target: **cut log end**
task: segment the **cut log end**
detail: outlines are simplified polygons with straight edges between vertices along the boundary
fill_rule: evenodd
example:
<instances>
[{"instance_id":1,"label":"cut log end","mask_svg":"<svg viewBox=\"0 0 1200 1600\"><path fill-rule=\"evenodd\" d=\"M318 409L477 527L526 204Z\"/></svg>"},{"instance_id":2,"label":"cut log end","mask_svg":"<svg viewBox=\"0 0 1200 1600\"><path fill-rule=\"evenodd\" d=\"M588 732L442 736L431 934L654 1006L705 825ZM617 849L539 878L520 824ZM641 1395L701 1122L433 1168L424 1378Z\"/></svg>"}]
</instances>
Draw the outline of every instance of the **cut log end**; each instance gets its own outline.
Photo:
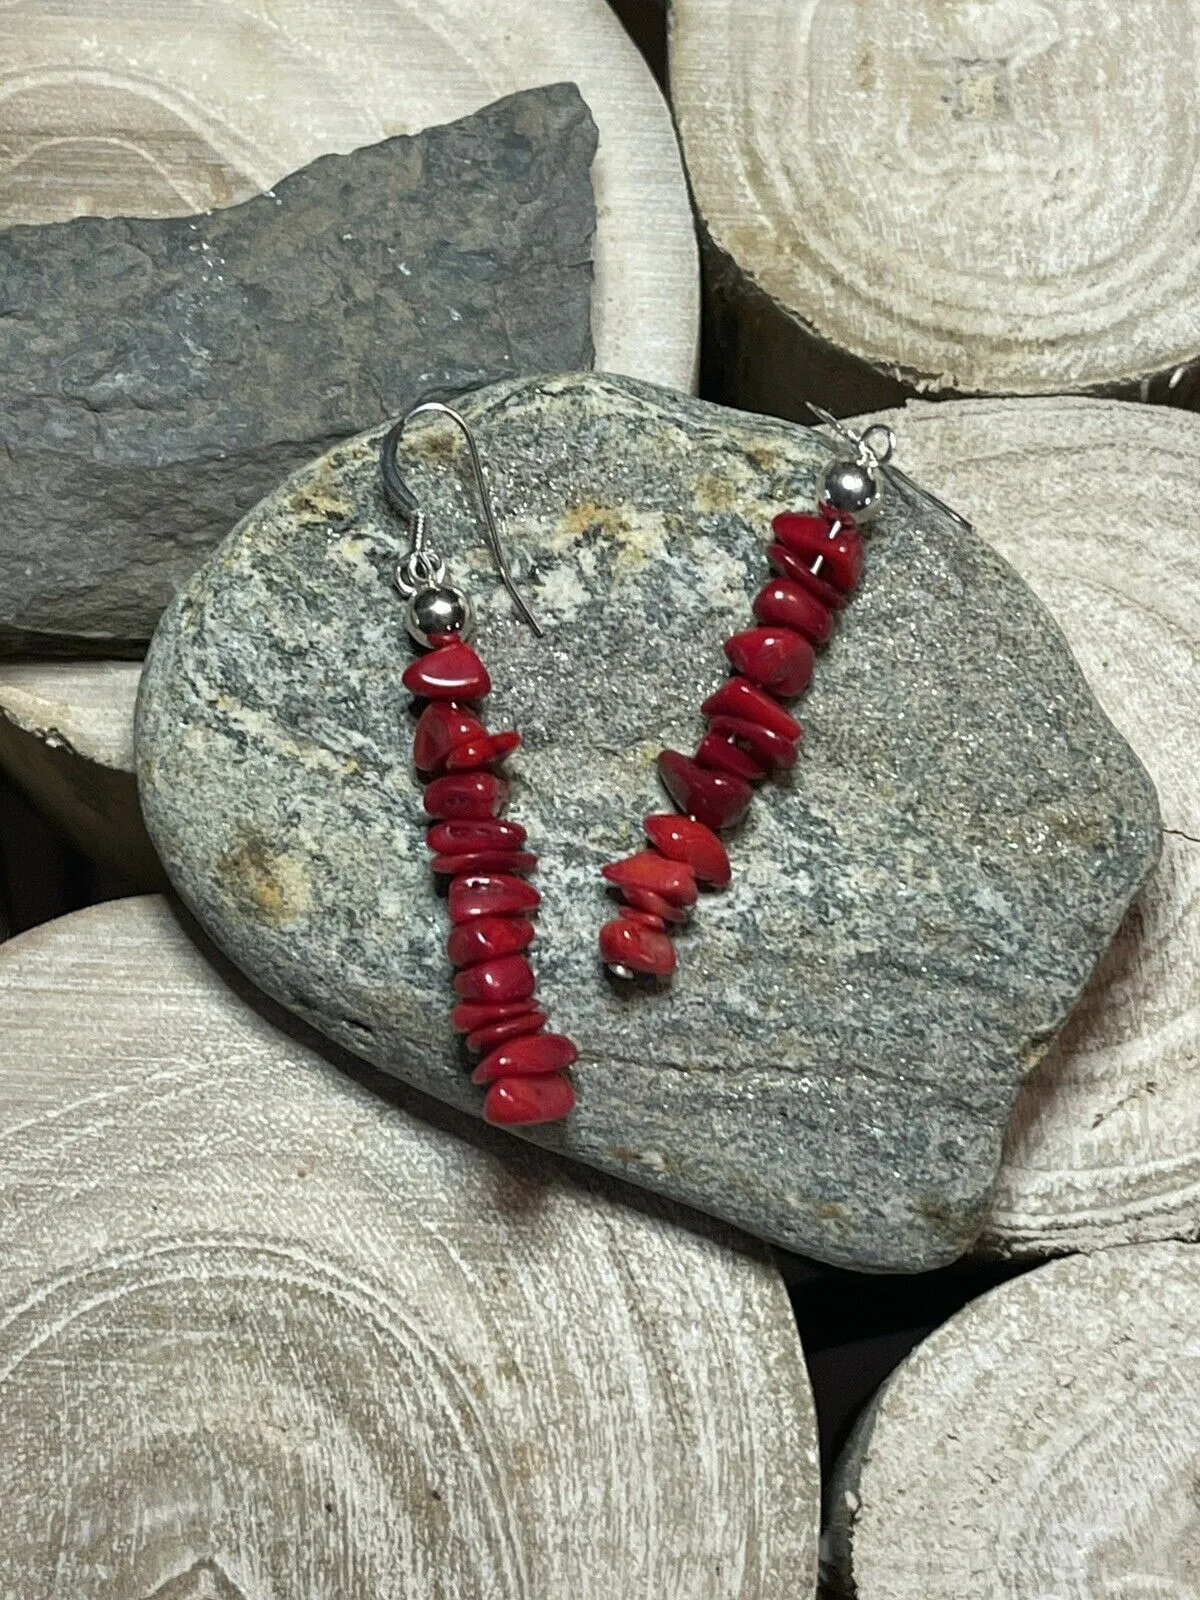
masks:
<instances>
[{"instance_id":1,"label":"cut log end","mask_svg":"<svg viewBox=\"0 0 1200 1600\"><path fill-rule=\"evenodd\" d=\"M1123 1600L1183 1600L1195 1593L1195 1460L1200 1438L1200 1408L1196 1401L1196 1326L1200 1318L1200 1246L1160 1244L1132 1247L1050 1264L977 1300L926 1340L886 1384L855 1432L834 1477L826 1552L830 1595L846 1600L996 1600L1012 1596L1117 1597Z\"/></svg>"},{"instance_id":2,"label":"cut log end","mask_svg":"<svg viewBox=\"0 0 1200 1600\"><path fill-rule=\"evenodd\" d=\"M114 1600L154 1595L579 1596L700 1594L719 1600L791 1600L815 1579L818 1490L813 1413L788 1298L776 1273L752 1252L594 1184L579 1190L548 1159L381 1097L246 1003L192 943L165 902L148 897L105 905L35 930L0 949L0 1186L21 1200L0 1209L0 1353L7 1378L0 1420L0 1592L86 1591L103 1563Z\"/></svg>"},{"instance_id":3,"label":"cut log end","mask_svg":"<svg viewBox=\"0 0 1200 1600\"><path fill-rule=\"evenodd\" d=\"M904 395L1106 393L1200 408L1197 337L1200 199L1179 187L1179 173L1190 171L1195 79L1177 45L1181 6L1127 9L1104 28L1076 26L1061 1L1021 6L903 4L795 6L788 0L673 0L671 86L688 170L719 293L712 333L727 398L797 416L806 396L848 412L894 403ZM1155 108L1130 142L1130 106Z\"/></svg>"}]
</instances>

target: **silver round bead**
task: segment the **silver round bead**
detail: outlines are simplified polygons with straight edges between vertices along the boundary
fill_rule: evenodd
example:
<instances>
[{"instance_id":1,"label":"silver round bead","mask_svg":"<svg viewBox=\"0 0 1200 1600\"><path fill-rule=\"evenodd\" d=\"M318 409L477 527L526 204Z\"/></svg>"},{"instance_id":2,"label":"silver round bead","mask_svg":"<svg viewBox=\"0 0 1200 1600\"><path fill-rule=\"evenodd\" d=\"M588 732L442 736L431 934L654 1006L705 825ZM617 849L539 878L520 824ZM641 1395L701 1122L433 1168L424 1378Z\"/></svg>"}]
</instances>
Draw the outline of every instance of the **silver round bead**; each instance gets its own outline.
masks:
<instances>
[{"instance_id":1,"label":"silver round bead","mask_svg":"<svg viewBox=\"0 0 1200 1600\"><path fill-rule=\"evenodd\" d=\"M878 477L869 467L854 459L835 459L826 465L819 477L817 491L818 504L822 510L853 518L856 522L865 523L875 516L880 506L880 486Z\"/></svg>"},{"instance_id":2,"label":"silver round bead","mask_svg":"<svg viewBox=\"0 0 1200 1600\"><path fill-rule=\"evenodd\" d=\"M429 647L432 636L455 632L465 639L473 632L474 621L472 608L468 599L460 590L449 586L423 588L411 597L406 608L405 623L410 636L421 646Z\"/></svg>"}]
</instances>

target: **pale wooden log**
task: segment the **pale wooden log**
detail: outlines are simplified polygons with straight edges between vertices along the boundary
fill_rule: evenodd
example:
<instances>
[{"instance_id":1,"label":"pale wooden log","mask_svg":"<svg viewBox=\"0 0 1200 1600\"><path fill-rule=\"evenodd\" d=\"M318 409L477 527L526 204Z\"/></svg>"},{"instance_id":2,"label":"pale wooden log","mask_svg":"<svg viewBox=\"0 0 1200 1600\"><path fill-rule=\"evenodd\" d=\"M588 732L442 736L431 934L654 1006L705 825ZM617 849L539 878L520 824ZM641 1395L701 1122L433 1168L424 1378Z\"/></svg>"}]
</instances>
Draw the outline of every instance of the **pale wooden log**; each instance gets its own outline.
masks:
<instances>
[{"instance_id":1,"label":"pale wooden log","mask_svg":"<svg viewBox=\"0 0 1200 1600\"><path fill-rule=\"evenodd\" d=\"M37 0L0 5L0 226L94 214L170 215L230 204L261 190L315 157L454 119L517 89L568 78L578 83L598 123L601 141L593 172L598 208L593 326L597 366L682 388L694 385L698 343L698 272L690 206L669 112L645 64L604 0L561 0L553 9L530 0L176 0L148 8L141 0L63 0L50 9ZM161 882L130 801L132 762L112 742L111 726L129 702L127 667L80 667L70 693L61 674L22 677L22 695L53 709L44 726L54 731L66 719L75 731L48 752L34 748L44 714L14 701L7 679L0 679L0 715L30 737L0 732L0 763L88 853L148 888Z\"/></svg>"},{"instance_id":2,"label":"pale wooden log","mask_svg":"<svg viewBox=\"0 0 1200 1600\"><path fill-rule=\"evenodd\" d=\"M0 662L0 768L54 821L77 850L123 877L132 889L164 889L167 881L141 821L134 771L133 718L140 664L123 662L76 662L30 663Z\"/></svg>"},{"instance_id":3,"label":"pale wooden log","mask_svg":"<svg viewBox=\"0 0 1200 1600\"><path fill-rule=\"evenodd\" d=\"M672 0L670 83L688 171L709 253L711 379L734 404L796 417L809 397L842 414L893 403L910 394L1022 395L1055 392L1113 394L1200 408L1200 190L1190 180L1198 85L1189 43L1195 21L1190 0L1096 9L1068 0L1007 0L1002 5L893 0L861 5L825 0Z\"/></svg>"},{"instance_id":4,"label":"pale wooden log","mask_svg":"<svg viewBox=\"0 0 1200 1600\"><path fill-rule=\"evenodd\" d=\"M1147 1600L1189 1600L1197 1593L1195 1467L1200 1437L1200 1246L1157 1243L1053 1262L976 1300L926 1340L883 1387L847 1447L832 1485L826 1564L831 1600Z\"/></svg>"},{"instance_id":5,"label":"pale wooden log","mask_svg":"<svg viewBox=\"0 0 1200 1600\"><path fill-rule=\"evenodd\" d=\"M152 1594L450 1600L481 1596L651 1600L791 1600L814 1591L818 1489L813 1411L788 1300L778 1275L747 1244L596 1183L394 1088L382 1095L252 1008L189 941L166 902L152 897L108 904L39 928L0 949L0 1247L6 1267L0 1289L0 1593L140 1600Z\"/></svg>"},{"instance_id":6,"label":"pale wooden log","mask_svg":"<svg viewBox=\"0 0 1200 1600\"><path fill-rule=\"evenodd\" d=\"M1157 407L1069 399L920 403L858 420L888 420L899 434L898 463L966 513L1040 596L1065 632L1100 703L1143 760L1158 788L1165 830L1163 860L1060 1039L1030 1076L1017 1102L982 1249L1018 1257L1200 1234L1200 787L1200 548L1194 519L1200 500L1200 417Z\"/></svg>"}]
</instances>

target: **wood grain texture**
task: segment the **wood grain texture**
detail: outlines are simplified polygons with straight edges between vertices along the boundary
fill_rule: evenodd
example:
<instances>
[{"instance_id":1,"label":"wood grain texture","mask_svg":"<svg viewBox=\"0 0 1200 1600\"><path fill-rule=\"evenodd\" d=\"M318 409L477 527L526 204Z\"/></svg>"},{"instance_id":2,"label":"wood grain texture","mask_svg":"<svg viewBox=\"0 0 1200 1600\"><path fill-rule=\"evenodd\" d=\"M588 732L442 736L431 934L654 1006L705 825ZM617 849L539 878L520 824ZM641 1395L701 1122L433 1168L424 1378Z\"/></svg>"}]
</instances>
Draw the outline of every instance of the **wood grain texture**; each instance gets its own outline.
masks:
<instances>
[{"instance_id":1,"label":"wood grain texture","mask_svg":"<svg viewBox=\"0 0 1200 1600\"><path fill-rule=\"evenodd\" d=\"M827 1552L831 1597L872 1600L1188 1600L1197 1593L1195 1462L1200 1443L1200 1247L1159 1243L1118 1249L1049 1264L980 1298L928 1338L888 1381L859 1426L835 1474Z\"/></svg>"},{"instance_id":2,"label":"wood grain texture","mask_svg":"<svg viewBox=\"0 0 1200 1600\"><path fill-rule=\"evenodd\" d=\"M1194 0L1152 0L1111 13L1079 0L1003 0L999 3L814 0L672 0L670 83L690 179L710 253L715 372L727 399L797 417L807 396L843 413L897 402L905 393L1015 395L1060 392L1110 393L1200 407L1200 193L1193 180L1198 16Z\"/></svg>"},{"instance_id":3,"label":"wood grain texture","mask_svg":"<svg viewBox=\"0 0 1200 1600\"><path fill-rule=\"evenodd\" d=\"M415 1096L378 1094L251 1007L191 942L165 901L151 897L100 905L11 941L0 953L0 1252L0 1593L98 1600L388 1597L629 1600L789 1600L813 1591L818 1490L812 1405L787 1297L777 1274L738 1240L693 1230L667 1210L622 1198L502 1139L472 1134Z\"/></svg>"},{"instance_id":4,"label":"wood grain texture","mask_svg":"<svg viewBox=\"0 0 1200 1600\"><path fill-rule=\"evenodd\" d=\"M1147 766L1159 793L1165 831L1163 859L1156 877L1135 905L1062 1037L1025 1083L1011 1123L983 1249L1023 1257L1200 1234L1200 789L1200 554L1194 511L1200 500L1200 418L1173 410L1085 399L912 403L904 410L879 413L899 434L898 462L973 519L980 533L1018 569L1061 625L1101 705Z\"/></svg>"},{"instance_id":5,"label":"wood grain texture","mask_svg":"<svg viewBox=\"0 0 1200 1600\"><path fill-rule=\"evenodd\" d=\"M690 206L670 115L649 71L604 0L560 0L556 8L491 0L170 0L148 9L142 0L5 0L0 6L0 227L88 214L172 215L236 203L318 156L454 119L517 89L568 78L579 84L601 131L593 175L599 210L593 319L597 366L685 389L695 384L698 342L698 267ZM128 707L132 668L96 663L70 677L38 667L0 673L0 763L86 853L148 888L162 883L131 801Z\"/></svg>"}]
</instances>

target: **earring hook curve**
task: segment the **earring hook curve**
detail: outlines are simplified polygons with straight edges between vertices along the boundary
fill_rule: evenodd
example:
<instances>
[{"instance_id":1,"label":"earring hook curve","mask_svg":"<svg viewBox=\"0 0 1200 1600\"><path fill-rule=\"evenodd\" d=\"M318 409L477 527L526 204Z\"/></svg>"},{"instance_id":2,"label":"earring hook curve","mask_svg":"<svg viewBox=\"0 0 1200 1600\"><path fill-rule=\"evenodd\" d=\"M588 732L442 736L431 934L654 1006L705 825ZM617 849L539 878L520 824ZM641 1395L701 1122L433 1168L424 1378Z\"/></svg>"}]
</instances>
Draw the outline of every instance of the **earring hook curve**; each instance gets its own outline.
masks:
<instances>
[{"instance_id":1,"label":"earring hook curve","mask_svg":"<svg viewBox=\"0 0 1200 1600\"><path fill-rule=\"evenodd\" d=\"M403 576L415 578L418 583L442 583L445 571L444 563L427 547L427 515L400 474L397 457L399 444L409 421L422 414L435 414L449 419L459 430L466 444L491 553L501 580L522 618L538 638L544 637L544 632L517 588L506 558L473 431L459 412L441 401L426 401L415 406L394 424L383 440L380 451L380 470L385 496L392 507L412 528L412 548L401 569Z\"/></svg>"}]
</instances>

